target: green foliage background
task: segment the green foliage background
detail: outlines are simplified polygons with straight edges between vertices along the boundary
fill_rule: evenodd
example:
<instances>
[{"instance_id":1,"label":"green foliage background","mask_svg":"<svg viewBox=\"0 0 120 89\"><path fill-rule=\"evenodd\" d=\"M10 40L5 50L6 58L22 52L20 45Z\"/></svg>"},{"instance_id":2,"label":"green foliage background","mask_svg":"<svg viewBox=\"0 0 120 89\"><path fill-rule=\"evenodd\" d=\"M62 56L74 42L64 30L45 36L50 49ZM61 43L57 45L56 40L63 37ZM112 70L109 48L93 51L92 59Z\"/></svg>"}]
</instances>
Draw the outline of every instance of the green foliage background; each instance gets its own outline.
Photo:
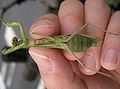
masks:
<instances>
[{"instance_id":1,"label":"green foliage background","mask_svg":"<svg viewBox=\"0 0 120 89\"><path fill-rule=\"evenodd\" d=\"M120 0L108 0L109 4L120 3Z\"/></svg>"}]
</instances>

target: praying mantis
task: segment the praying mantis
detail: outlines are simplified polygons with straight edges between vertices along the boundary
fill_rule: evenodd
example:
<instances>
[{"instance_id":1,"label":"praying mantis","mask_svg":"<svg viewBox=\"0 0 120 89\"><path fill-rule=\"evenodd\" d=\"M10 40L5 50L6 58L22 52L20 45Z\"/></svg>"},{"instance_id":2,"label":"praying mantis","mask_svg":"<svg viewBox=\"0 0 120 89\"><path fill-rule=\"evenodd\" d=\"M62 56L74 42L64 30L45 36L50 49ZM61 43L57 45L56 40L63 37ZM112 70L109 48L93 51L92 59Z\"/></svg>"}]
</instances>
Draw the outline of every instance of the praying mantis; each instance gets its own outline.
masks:
<instances>
[{"instance_id":1,"label":"praying mantis","mask_svg":"<svg viewBox=\"0 0 120 89\"><path fill-rule=\"evenodd\" d=\"M51 36L47 36L33 32L32 34L40 36L42 36L42 39L35 40L31 40L27 38L25 32L23 28L23 26L20 22L16 21L11 21L13 22L6 23L1 19L0 18L0 22L4 24L3 25L7 27L11 27L18 26L20 30L22 40L18 40L17 37L13 37L12 42L12 47L7 49L2 50L1 53L3 55L5 55L17 50L21 49L22 48L36 47L41 48L54 48L67 50L69 52L73 54L74 57L75 55L76 60L81 66L81 67L89 69L89 70L97 72L97 73L105 76L115 80L118 81L114 76L107 74L103 72L99 71L98 70L87 67L84 63L82 63L79 59L74 53L75 52L82 52L93 46L97 45L100 41L101 43L101 38L97 36L91 36L83 34L78 33L81 31L91 23L87 24L85 24L73 34L67 35ZM111 34L115 35L119 35L118 34L112 33L105 30L101 29L101 31ZM94 26L96 25L90 24ZM100 27L95 26L98 28Z\"/></svg>"}]
</instances>

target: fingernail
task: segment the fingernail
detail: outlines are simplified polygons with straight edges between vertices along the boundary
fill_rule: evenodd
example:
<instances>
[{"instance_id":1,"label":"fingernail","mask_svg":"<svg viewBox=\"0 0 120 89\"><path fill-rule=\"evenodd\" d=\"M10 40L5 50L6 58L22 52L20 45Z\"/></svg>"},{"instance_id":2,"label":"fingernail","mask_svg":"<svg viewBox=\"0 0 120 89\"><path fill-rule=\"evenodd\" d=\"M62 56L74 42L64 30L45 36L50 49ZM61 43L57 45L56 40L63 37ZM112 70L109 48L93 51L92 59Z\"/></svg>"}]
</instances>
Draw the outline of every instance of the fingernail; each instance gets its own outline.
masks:
<instances>
[{"instance_id":1,"label":"fingernail","mask_svg":"<svg viewBox=\"0 0 120 89\"><path fill-rule=\"evenodd\" d=\"M90 70L91 69L97 69L96 68L96 59L92 56L88 55L88 56L83 57L82 61L85 65L87 68L84 68L83 71L87 73L87 74L91 73L90 74L96 71ZM90 68L89 70L88 67L89 68Z\"/></svg>"},{"instance_id":2,"label":"fingernail","mask_svg":"<svg viewBox=\"0 0 120 89\"><path fill-rule=\"evenodd\" d=\"M114 49L111 49L107 50L107 51L103 59L103 65L107 67L107 68L114 69L116 68L119 63L118 56L118 52Z\"/></svg>"},{"instance_id":3,"label":"fingernail","mask_svg":"<svg viewBox=\"0 0 120 89\"><path fill-rule=\"evenodd\" d=\"M34 60L38 66L38 69L39 67L40 71L45 72L51 71L52 69L52 64L47 56L43 55L38 54L40 53L33 52L29 52L31 56Z\"/></svg>"}]
</instances>

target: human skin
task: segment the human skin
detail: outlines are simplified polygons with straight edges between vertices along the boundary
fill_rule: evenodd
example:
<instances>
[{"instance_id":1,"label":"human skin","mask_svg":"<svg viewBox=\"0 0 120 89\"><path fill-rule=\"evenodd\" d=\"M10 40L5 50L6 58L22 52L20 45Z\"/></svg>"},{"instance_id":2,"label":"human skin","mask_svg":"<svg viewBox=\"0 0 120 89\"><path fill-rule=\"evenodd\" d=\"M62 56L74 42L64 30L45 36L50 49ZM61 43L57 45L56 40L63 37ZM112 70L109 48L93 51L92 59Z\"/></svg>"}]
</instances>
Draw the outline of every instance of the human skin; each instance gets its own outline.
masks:
<instances>
[{"instance_id":1,"label":"human skin","mask_svg":"<svg viewBox=\"0 0 120 89\"><path fill-rule=\"evenodd\" d=\"M75 57L65 50L51 49L36 48L30 47L29 52L34 60L37 64L41 74L42 78L43 79L45 84L48 89L120 89L120 85L111 79L101 75L96 74L96 72L85 68L80 67L80 65L75 61ZM107 29L107 31L114 33L120 33L120 24L119 26L120 20L120 11L118 11L111 15L111 12L109 7L106 2L106 0L86 0L85 5L83 5L80 1L76 0L66 0L62 2L62 3L59 10L58 15L50 14L44 15L39 17L32 25L30 30L30 34L33 39L39 39L42 37L35 35L33 35L32 32L37 32L41 34L48 35L73 34L71 33L73 33L85 23L91 23L102 28ZM83 63L89 67L97 70L101 70L101 66L105 69L107 69L107 72L111 72L119 81L120 77L120 67L119 61L120 45L120 41L119 36L109 34L105 34L105 33L101 31L95 30L94 31L90 30L88 34L96 34L100 37L102 38L103 42L97 46L92 47L85 51L86 52L81 52L75 53ZM87 75L92 75L90 76Z\"/></svg>"}]
</instances>

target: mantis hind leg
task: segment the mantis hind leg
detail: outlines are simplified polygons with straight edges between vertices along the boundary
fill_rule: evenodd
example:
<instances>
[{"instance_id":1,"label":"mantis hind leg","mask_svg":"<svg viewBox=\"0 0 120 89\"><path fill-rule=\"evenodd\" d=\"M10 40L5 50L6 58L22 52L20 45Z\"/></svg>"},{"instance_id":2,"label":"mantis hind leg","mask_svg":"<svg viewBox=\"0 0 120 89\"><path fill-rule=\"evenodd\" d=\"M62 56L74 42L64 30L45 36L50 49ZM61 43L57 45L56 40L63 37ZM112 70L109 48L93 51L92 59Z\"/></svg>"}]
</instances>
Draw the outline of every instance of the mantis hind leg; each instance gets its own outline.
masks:
<instances>
[{"instance_id":1,"label":"mantis hind leg","mask_svg":"<svg viewBox=\"0 0 120 89\"><path fill-rule=\"evenodd\" d=\"M120 35L120 33L113 33L106 30L108 29L101 28L98 26L91 23L88 23L88 26L92 27L93 25L95 28L99 28L95 30L99 30L99 31L107 33L113 35Z\"/></svg>"},{"instance_id":2,"label":"mantis hind leg","mask_svg":"<svg viewBox=\"0 0 120 89\"><path fill-rule=\"evenodd\" d=\"M80 60L80 59L68 48L66 44L66 49L75 57L77 62L79 63L82 68L85 68L92 71L96 72L98 74L105 76L114 80L119 83L119 80L117 79L112 75L99 71L95 69L91 68L86 65L81 61Z\"/></svg>"},{"instance_id":3,"label":"mantis hind leg","mask_svg":"<svg viewBox=\"0 0 120 89\"><path fill-rule=\"evenodd\" d=\"M81 31L84 30L85 26L86 28L88 24L84 24L83 26L70 36L68 38L66 41L67 42L73 37Z\"/></svg>"},{"instance_id":4,"label":"mantis hind leg","mask_svg":"<svg viewBox=\"0 0 120 89\"><path fill-rule=\"evenodd\" d=\"M75 33L70 36L69 38L65 41L68 42L71 38L74 37L76 34L78 34L81 30L84 30L84 28L86 28L87 26L90 26L91 27L91 26L94 26L95 28L98 28L98 30L112 35L120 35L120 33L113 33L106 30L106 29L100 28L99 26L96 26L97 25L91 24L91 23L86 23L86 24L84 24L80 29L77 30ZM97 29L96 29L97 30ZM86 36L87 36L87 35Z\"/></svg>"}]
</instances>

